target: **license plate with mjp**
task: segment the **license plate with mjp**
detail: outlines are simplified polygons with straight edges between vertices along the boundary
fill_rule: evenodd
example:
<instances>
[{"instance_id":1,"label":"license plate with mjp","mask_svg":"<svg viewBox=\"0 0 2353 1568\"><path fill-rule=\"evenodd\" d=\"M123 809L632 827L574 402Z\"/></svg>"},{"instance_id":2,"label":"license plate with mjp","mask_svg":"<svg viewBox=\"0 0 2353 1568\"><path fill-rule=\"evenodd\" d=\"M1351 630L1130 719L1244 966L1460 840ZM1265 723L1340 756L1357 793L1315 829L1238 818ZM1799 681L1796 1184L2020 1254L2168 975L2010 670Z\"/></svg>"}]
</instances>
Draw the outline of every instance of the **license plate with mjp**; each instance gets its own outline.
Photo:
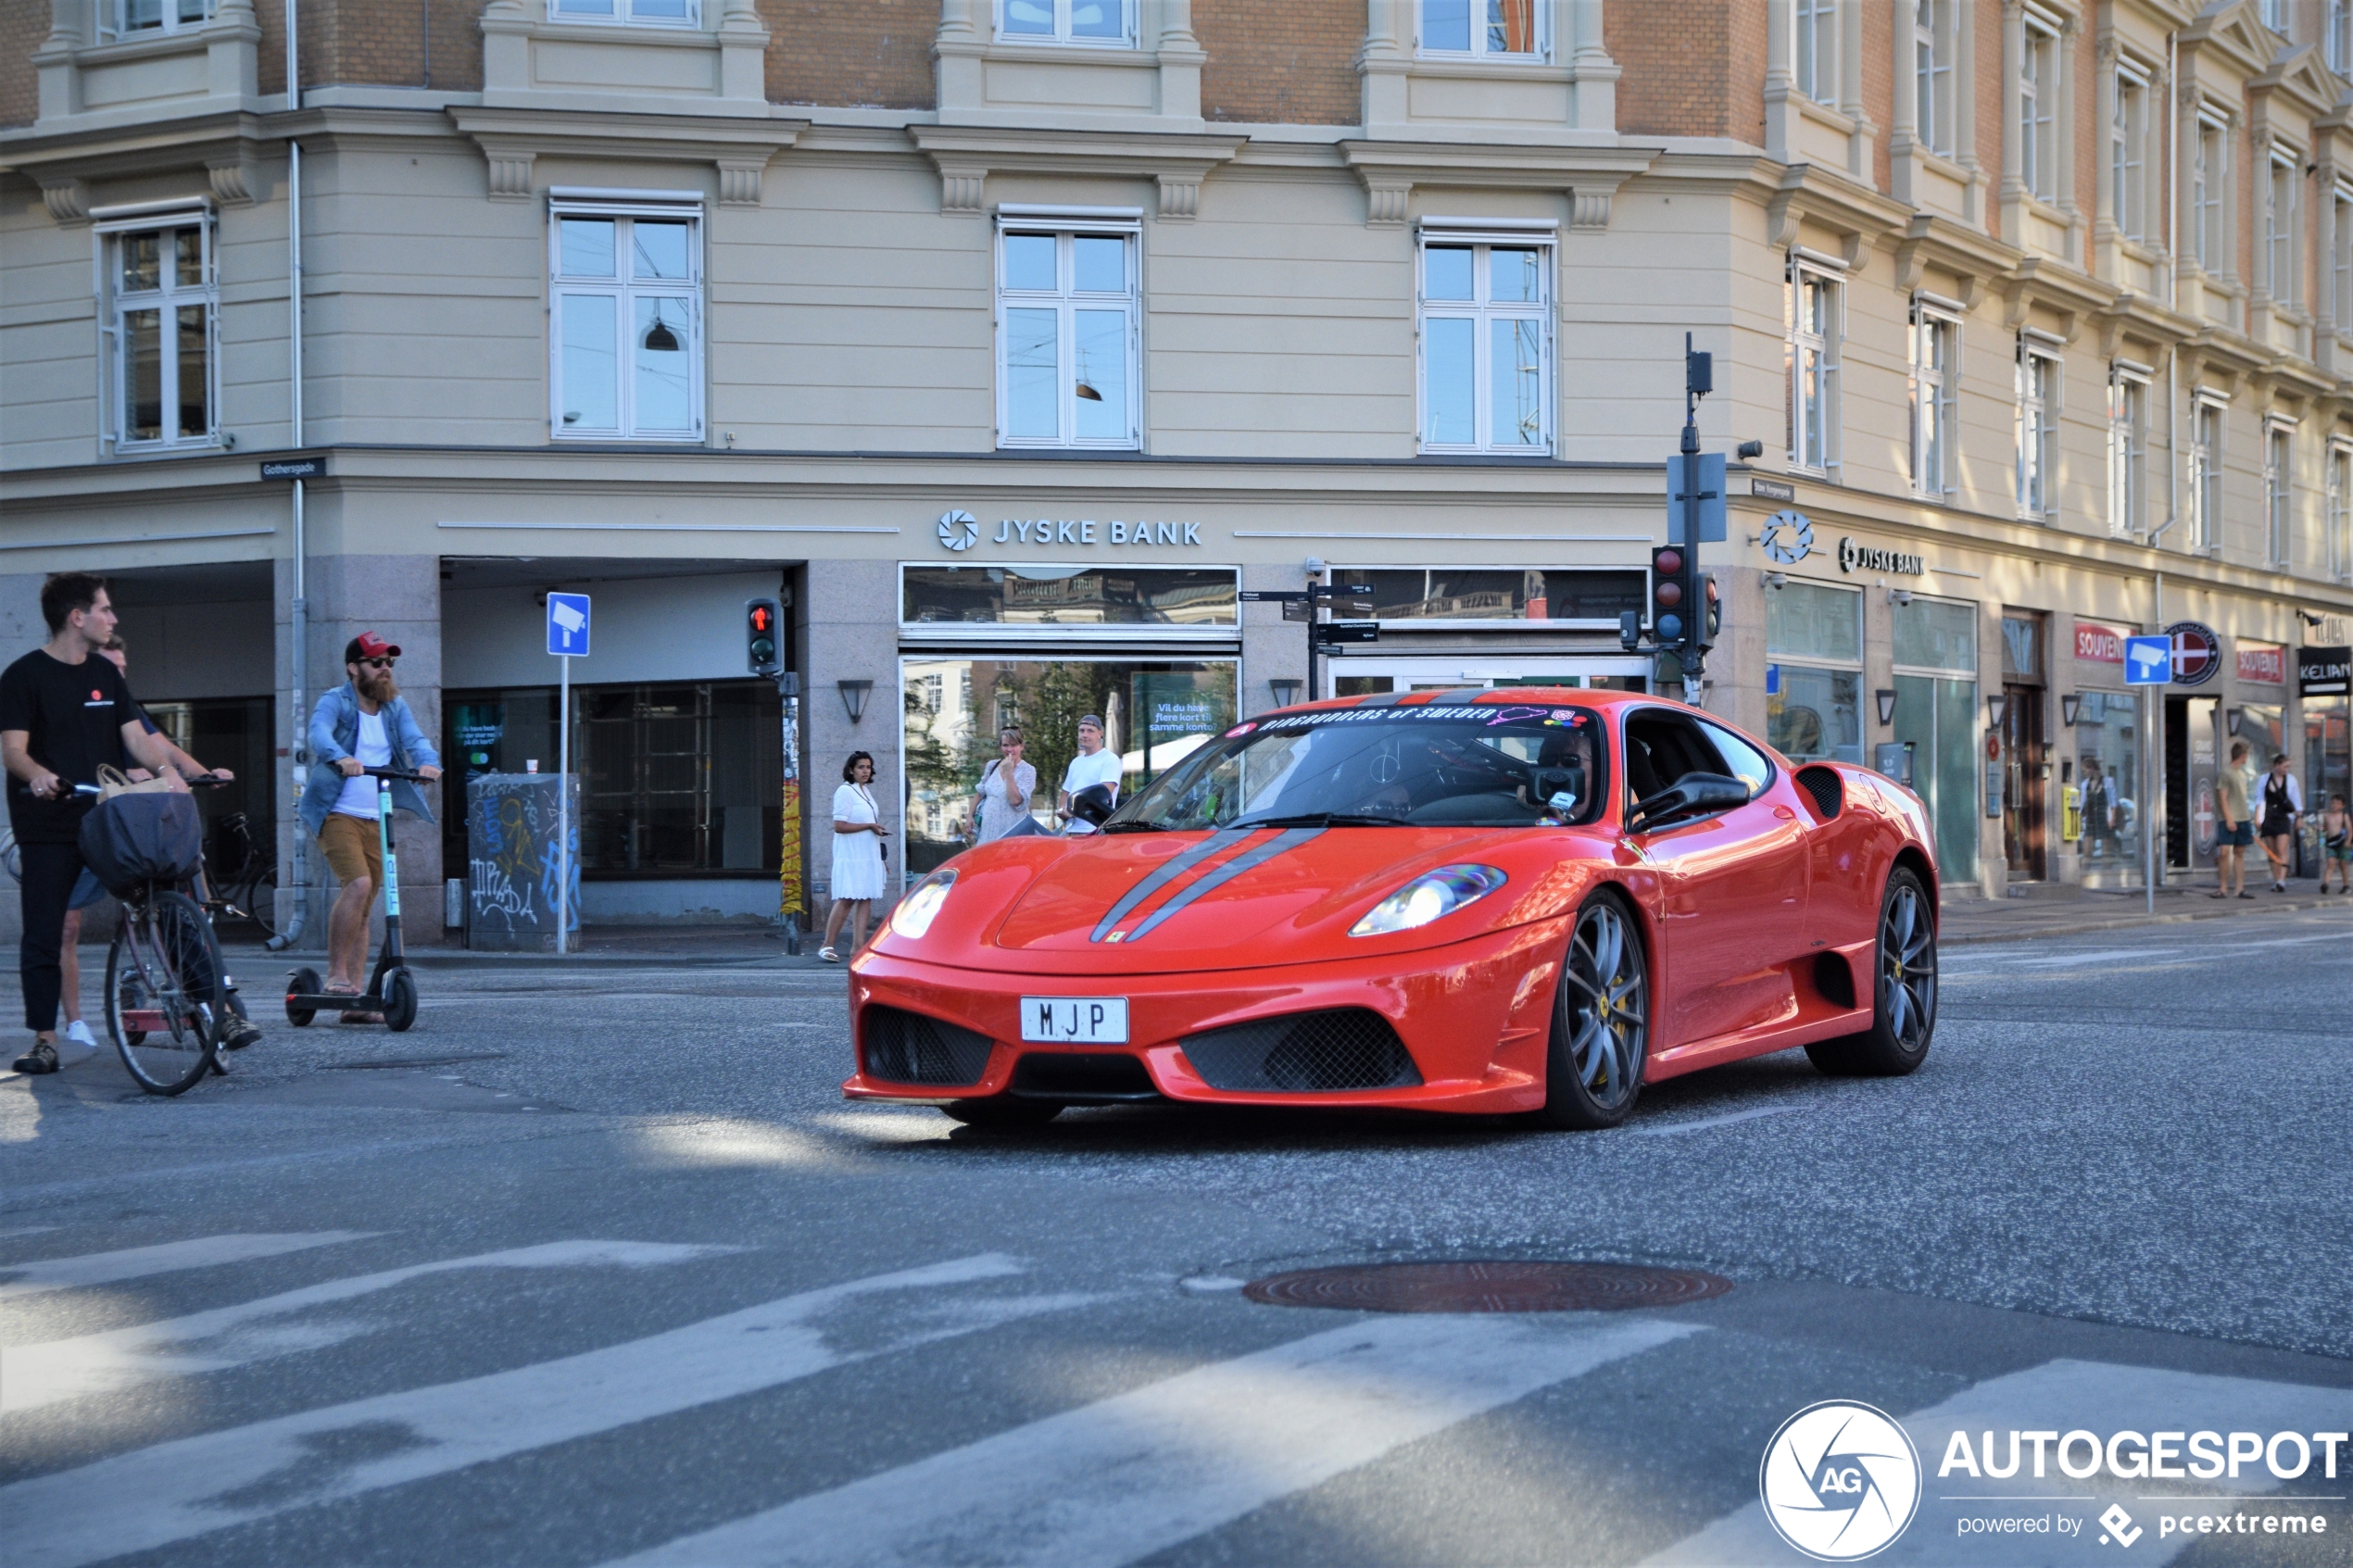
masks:
<instances>
[{"instance_id":1,"label":"license plate with mjp","mask_svg":"<svg viewBox=\"0 0 2353 1568\"><path fill-rule=\"evenodd\" d=\"M1023 1041L1065 1044L1124 1044L1128 1040L1127 1002L1125 997L1024 997L1020 1002Z\"/></svg>"}]
</instances>

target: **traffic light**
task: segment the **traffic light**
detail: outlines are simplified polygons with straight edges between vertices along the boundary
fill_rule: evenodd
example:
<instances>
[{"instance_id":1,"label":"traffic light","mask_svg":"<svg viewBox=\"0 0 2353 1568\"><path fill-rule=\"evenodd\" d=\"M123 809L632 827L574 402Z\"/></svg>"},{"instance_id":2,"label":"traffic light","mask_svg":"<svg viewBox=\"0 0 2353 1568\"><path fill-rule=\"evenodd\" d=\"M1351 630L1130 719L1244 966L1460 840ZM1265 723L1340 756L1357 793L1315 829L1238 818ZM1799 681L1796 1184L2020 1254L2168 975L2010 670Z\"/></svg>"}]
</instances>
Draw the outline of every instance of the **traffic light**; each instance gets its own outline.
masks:
<instances>
[{"instance_id":1,"label":"traffic light","mask_svg":"<svg viewBox=\"0 0 2353 1568\"><path fill-rule=\"evenodd\" d=\"M1653 548L1651 599L1651 624L1655 641L1662 649L1679 650L1684 646L1691 624L1692 598L1690 563L1691 552L1680 545Z\"/></svg>"},{"instance_id":2,"label":"traffic light","mask_svg":"<svg viewBox=\"0 0 2353 1568\"><path fill-rule=\"evenodd\" d=\"M1700 646L1712 649L1720 630L1722 614L1721 597L1717 575L1712 572L1700 573L1705 613L1701 622Z\"/></svg>"},{"instance_id":3,"label":"traffic light","mask_svg":"<svg viewBox=\"0 0 2353 1568\"><path fill-rule=\"evenodd\" d=\"M745 613L747 659L749 671L759 675L774 675L782 666L781 610L778 602L772 598L756 598L747 602Z\"/></svg>"}]
</instances>

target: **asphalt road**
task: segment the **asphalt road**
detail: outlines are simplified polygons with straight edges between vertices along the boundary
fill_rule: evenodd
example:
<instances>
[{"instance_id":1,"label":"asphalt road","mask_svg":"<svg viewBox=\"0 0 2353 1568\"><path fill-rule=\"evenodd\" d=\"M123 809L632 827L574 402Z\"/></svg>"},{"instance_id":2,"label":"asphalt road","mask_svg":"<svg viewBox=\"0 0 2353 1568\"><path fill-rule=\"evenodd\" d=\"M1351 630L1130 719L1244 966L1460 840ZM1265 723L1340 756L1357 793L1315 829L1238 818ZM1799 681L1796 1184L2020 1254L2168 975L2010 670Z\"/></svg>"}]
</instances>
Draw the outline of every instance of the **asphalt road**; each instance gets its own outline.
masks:
<instances>
[{"instance_id":1,"label":"asphalt road","mask_svg":"<svg viewBox=\"0 0 2353 1568\"><path fill-rule=\"evenodd\" d=\"M1781 1423L1816 1400L1862 1400L1901 1418L1925 1466L1917 1517L1879 1562L2336 1563L2353 1561L2353 1448L2285 1481L2254 1461L2214 1481L1937 1474L1953 1433L2015 1430L2315 1432L2353 1428L2352 908L1951 950L1931 1060L1907 1081L1828 1081L1795 1052L1661 1085L1622 1131L1567 1135L1495 1123L1132 1109L1078 1111L1031 1134L977 1134L927 1110L849 1106L840 974L769 965L431 970L415 1030L277 1026L223 1078L170 1102L138 1095L109 1054L43 1081L0 1077L0 1562L19 1568L116 1561L181 1564L1800 1563L1759 1508L1759 1461ZM1604 1261L1708 1271L1731 1288L1674 1308L1527 1315L1379 1314L1259 1304L1241 1283L1311 1265L1453 1259Z\"/></svg>"}]
</instances>

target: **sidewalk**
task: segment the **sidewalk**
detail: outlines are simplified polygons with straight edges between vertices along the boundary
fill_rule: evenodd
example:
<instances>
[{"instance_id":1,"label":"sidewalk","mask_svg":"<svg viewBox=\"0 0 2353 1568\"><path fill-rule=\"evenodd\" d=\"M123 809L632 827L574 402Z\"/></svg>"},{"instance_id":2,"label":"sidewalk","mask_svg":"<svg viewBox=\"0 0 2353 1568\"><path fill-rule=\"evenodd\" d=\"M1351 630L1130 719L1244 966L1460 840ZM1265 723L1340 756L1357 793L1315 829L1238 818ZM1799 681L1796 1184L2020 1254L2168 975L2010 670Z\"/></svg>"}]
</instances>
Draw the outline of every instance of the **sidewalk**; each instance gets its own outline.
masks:
<instances>
[{"instance_id":1,"label":"sidewalk","mask_svg":"<svg viewBox=\"0 0 2353 1568\"><path fill-rule=\"evenodd\" d=\"M1940 907L1939 943L1945 947L2007 941L2220 919L2249 918L2304 909L2343 908L2348 911L2347 935L2353 935L2353 897L2338 894L2320 895L2314 882L2290 882L2287 894L2273 893L2268 882L2249 881L2252 898L2212 899L2213 873L2207 871L2196 884L2158 888L2153 916L2144 889L2088 889L2071 885L2027 884L2024 897L1993 899L1980 897L1948 898Z\"/></svg>"}]
</instances>

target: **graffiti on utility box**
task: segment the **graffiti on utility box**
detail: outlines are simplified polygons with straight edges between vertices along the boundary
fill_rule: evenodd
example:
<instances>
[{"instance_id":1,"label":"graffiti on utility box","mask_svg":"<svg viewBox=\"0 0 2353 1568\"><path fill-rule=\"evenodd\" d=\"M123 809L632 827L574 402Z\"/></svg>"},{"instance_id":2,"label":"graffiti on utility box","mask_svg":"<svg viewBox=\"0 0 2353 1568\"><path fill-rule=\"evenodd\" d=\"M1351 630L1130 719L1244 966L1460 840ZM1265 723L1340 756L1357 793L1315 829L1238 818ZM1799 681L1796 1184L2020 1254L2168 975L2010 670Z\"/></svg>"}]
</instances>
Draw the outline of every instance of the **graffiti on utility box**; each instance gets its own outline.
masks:
<instances>
[{"instance_id":1,"label":"graffiti on utility box","mask_svg":"<svg viewBox=\"0 0 2353 1568\"><path fill-rule=\"evenodd\" d=\"M557 774L489 773L473 775L467 783L468 874L467 879L467 946L474 949L556 951L559 807ZM580 888L578 790L576 777L561 781L572 790L569 926L578 931Z\"/></svg>"}]
</instances>

